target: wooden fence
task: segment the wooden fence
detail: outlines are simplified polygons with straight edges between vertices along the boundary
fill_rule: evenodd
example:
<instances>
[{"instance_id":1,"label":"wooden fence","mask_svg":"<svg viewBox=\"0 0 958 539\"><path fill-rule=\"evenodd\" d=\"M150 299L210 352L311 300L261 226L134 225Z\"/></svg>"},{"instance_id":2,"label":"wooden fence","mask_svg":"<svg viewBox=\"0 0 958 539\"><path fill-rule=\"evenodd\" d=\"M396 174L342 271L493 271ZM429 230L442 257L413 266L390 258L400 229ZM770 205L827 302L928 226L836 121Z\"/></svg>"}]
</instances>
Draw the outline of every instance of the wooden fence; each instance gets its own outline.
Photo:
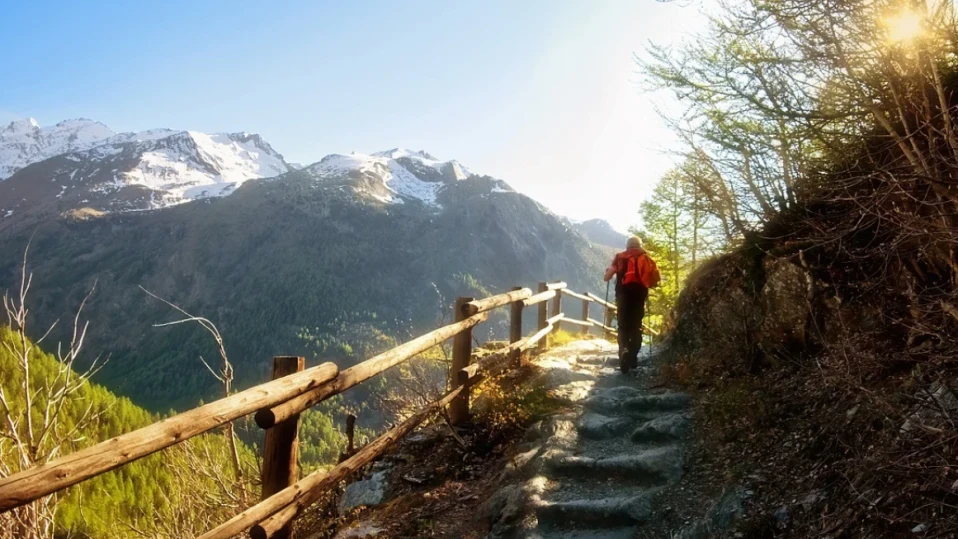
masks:
<instances>
[{"instance_id":1,"label":"wooden fence","mask_svg":"<svg viewBox=\"0 0 958 539\"><path fill-rule=\"evenodd\" d=\"M9 511L214 429L252 413L258 426L266 430L263 454L261 502L241 512L223 524L201 535L200 539L229 538L248 530L253 538L290 538L294 519L329 490L377 457L439 410L447 407L451 424L460 426L470 420L469 390L485 378L509 368L519 367L523 353L534 348L545 350L549 333L557 331L561 322L578 327L584 335L593 327L602 329L608 339L616 336L611 322L615 306L592 294L576 294L563 282L541 282L536 293L518 286L510 292L478 300L463 297L456 300L456 321L342 371L330 361L305 370L303 357L274 357L272 381L251 388L0 480L0 513ZM454 342L447 394L360 449L346 453L348 457L330 470L315 472L299 479L298 454L298 426L300 414L309 408L423 352L452 338ZM509 345L472 363L472 329L487 319L493 308L510 307L510 340ZM537 332L522 337L523 308L537 306ZM563 314L563 300L581 300L581 317L577 319ZM593 302L603 308L604 317L601 323L589 316Z\"/></svg>"}]
</instances>

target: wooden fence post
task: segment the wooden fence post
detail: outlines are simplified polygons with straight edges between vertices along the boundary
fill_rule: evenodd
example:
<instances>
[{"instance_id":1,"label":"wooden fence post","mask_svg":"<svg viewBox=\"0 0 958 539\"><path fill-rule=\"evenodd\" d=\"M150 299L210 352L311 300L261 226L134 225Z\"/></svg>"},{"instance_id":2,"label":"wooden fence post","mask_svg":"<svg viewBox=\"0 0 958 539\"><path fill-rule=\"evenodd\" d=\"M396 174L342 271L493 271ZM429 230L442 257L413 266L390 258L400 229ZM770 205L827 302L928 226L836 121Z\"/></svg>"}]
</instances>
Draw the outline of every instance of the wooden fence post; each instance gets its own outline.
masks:
<instances>
[{"instance_id":1,"label":"wooden fence post","mask_svg":"<svg viewBox=\"0 0 958 539\"><path fill-rule=\"evenodd\" d=\"M582 307L581 320L588 322L589 318L590 301L587 299L582 299ZM583 326L581 329L581 335L588 335L589 331L589 326Z\"/></svg>"},{"instance_id":2,"label":"wooden fence post","mask_svg":"<svg viewBox=\"0 0 958 539\"><path fill-rule=\"evenodd\" d=\"M560 289L556 290L556 294L552 302L552 311L551 316L554 317L558 315L562 312L562 292L564 292ZM555 323L552 333L554 334L558 332L560 328L560 323Z\"/></svg>"},{"instance_id":3,"label":"wooden fence post","mask_svg":"<svg viewBox=\"0 0 958 539\"><path fill-rule=\"evenodd\" d=\"M510 344L517 342L522 338L522 327L523 323L522 318L524 306L522 301L516 301L511 304L510 321ZM521 364L521 350L516 349L511 353L510 368L518 368ZM524 287L514 287L513 290L520 290Z\"/></svg>"},{"instance_id":4,"label":"wooden fence post","mask_svg":"<svg viewBox=\"0 0 958 539\"><path fill-rule=\"evenodd\" d=\"M458 375L459 371L469 365L472 352L472 331L469 327L453 337L453 353L450 371L451 389L456 389L461 385ZM454 425L461 425L469 421L469 390L467 387L459 396L450 403L449 410L450 422ZM466 317L463 311L463 305L475 299L470 297L460 297L456 299L455 310L456 322L463 321Z\"/></svg>"},{"instance_id":5,"label":"wooden fence post","mask_svg":"<svg viewBox=\"0 0 958 539\"><path fill-rule=\"evenodd\" d=\"M263 464L261 475L262 483L261 499L266 499L298 481L298 427L299 415L297 414L275 425L266 431ZM273 359L273 380L304 370L305 359L301 357L287 356L278 356ZM276 539L288 539L292 537L292 524L288 524L272 536Z\"/></svg>"},{"instance_id":6,"label":"wooden fence post","mask_svg":"<svg viewBox=\"0 0 958 539\"><path fill-rule=\"evenodd\" d=\"M347 438L347 447L345 451L340 454L338 462L341 463L351 457L355 452L354 439L356 416L352 414L348 414L346 418L345 429L345 434Z\"/></svg>"},{"instance_id":7,"label":"wooden fence post","mask_svg":"<svg viewBox=\"0 0 958 539\"><path fill-rule=\"evenodd\" d=\"M356 416L352 414L348 414L346 422L346 434L348 443L347 448L347 453L350 457L355 452L354 439Z\"/></svg>"},{"instance_id":8,"label":"wooden fence post","mask_svg":"<svg viewBox=\"0 0 958 539\"><path fill-rule=\"evenodd\" d=\"M542 330L548 326L548 301L543 301L538 304L538 330ZM538 344L538 349L544 352L547 348L547 338L542 338ZM544 282L540 282L538 285L538 291L539 293L548 291L548 283Z\"/></svg>"}]
</instances>

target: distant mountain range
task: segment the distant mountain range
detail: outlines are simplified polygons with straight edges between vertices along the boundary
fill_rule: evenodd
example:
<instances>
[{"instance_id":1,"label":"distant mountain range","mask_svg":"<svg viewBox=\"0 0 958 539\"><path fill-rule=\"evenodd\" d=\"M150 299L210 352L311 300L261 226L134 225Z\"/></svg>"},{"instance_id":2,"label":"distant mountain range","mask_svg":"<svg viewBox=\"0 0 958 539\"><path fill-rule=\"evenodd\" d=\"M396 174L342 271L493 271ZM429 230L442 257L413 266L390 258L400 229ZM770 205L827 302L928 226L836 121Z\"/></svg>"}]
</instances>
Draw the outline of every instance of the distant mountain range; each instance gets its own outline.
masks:
<instances>
[{"instance_id":1,"label":"distant mountain range","mask_svg":"<svg viewBox=\"0 0 958 539\"><path fill-rule=\"evenodd\" d=\"M457 295L483 296L545 279L565 279L578 291L596 291L611 248L624 244L597 223L574 225L498 179L478 174L454 160L444 161L422 151L396 149L369 154L331 155L307 166L291 165L257 134L211 134L163 129L118 135L96 121L73 120L42 129L33 121L12 123L0 135L0 169L10 174L0 182L0 251L20 254L32 236L30 263L34 275L33 308L38 328L68 314L96 280L98 284L88 310L92 329L88 348L112 357L97 380L153 410L190 406L215 394L215 382L197 358L215 356L210 338L197 327L155 328L154 324L171 319L173 313L138 289L142 286L214 321L224 336L241 386L261 381L268 373L272 355L294 354L351 364L393 343L432 328ZM0 289L12 288L18 279L18 256L0 257ZM504 335L503 319L497 318L485 330Z\"/></svg>"},{"instance_id":2,"label":"distant mountain range","mask_svg":"<svg viewBox=\"0 0 958 539\"><path fill-rule=\"evenodd\" d=\"M576 223L572 226L584 236L591 241L597 244L610 247L619 250L624 249L628 236L617 231L606 221L601 219L593 219L582 222Z\"/></svg>"}]
</instances>

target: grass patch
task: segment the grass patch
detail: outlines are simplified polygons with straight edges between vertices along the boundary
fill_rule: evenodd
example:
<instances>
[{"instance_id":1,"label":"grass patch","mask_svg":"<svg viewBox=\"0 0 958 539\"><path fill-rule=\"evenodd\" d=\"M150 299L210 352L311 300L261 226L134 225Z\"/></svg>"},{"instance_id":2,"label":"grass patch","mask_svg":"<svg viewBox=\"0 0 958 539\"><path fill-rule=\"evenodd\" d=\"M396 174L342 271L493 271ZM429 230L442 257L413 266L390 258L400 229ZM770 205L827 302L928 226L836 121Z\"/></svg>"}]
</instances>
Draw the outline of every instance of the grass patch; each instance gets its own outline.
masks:
<instances>
[{"instance_id":1,"label":"grass patch","mask_svg":"<svg viewBox=\"0 0 958 539\"><path fill-rule=\"evenodd\" d=\"M564 329L560 329L549 336L549 343L550 347L561 346L575 341L582 340L584 336L579 333L573 333Z\"/></svg>"}]
</instances>

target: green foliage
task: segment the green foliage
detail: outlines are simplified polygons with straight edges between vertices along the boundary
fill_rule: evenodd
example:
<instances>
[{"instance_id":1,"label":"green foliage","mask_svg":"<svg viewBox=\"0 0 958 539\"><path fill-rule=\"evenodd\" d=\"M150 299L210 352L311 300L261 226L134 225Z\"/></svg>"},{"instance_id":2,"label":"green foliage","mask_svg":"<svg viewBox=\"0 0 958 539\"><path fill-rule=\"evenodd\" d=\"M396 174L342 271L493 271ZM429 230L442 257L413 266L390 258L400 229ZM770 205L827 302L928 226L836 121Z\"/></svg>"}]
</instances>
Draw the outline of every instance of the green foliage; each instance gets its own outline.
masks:
<instances>
[{"instance_id":1,"label":"green foliage","mask_svg":"<svg viewBox=\"0 0 958 539\"><path fill-rule=\"evenodd\" d=\"M91 479L60 494L56 504L56 527L59 533L98 538L139 537L126 524L152 536L168 536L158 525L158 519L184 517L183 507L194 508L195 522L180 522L179 530L207 524L199 517L210 514L226 517L229 507L210 511L203 501L207 497L216 497L214 474L235 487L235 477L226 465L230 460L228 444L222 436L210 434L198 437L168 450L136 461L113 471ZM67 399L42 453L49 452L53 444L63 442L58 454L68 454L102 441L147 425L161 419L134 405L126 397L118 397L100 385L85 382ZM31 387L38 389L33 398L34 424L41 426L49 395L64 388L67 376L77 377L54 357L34 347L29 356ZM0 385L15 417L24 410L23 375L19 359L20 342L17 335L7 327L0 327ZM16 447L4 440L0 445L0 462L14 472L19 471L21 463ZM253 455L246 447L241 447L241 458L253 470ZM7 425L5 412L0 411L0 424ZM22 437L24 426L18 425L18 432ZM197 466L205 473L196 473Z\"/></svg>"},{"instance_id":2,"label":"green foliage","mask_svg":"<svg viewBox=\"0 0 958 539\"><path fill-rule=\"evenodd\" d=\"M645 249L656 262L662 276L659 286L650 292L649 305L650 324L654 327L660 327L665 316L671 312L685 279L704 258L713 254L723 243L714 218L706 211L705 200L694 181L690 180L688 170L692 165L687 163L668 172L657 184L650 199L642 203L639 212L644 228L632 231L644 239Z\"/></svg>"}]
</instances>

